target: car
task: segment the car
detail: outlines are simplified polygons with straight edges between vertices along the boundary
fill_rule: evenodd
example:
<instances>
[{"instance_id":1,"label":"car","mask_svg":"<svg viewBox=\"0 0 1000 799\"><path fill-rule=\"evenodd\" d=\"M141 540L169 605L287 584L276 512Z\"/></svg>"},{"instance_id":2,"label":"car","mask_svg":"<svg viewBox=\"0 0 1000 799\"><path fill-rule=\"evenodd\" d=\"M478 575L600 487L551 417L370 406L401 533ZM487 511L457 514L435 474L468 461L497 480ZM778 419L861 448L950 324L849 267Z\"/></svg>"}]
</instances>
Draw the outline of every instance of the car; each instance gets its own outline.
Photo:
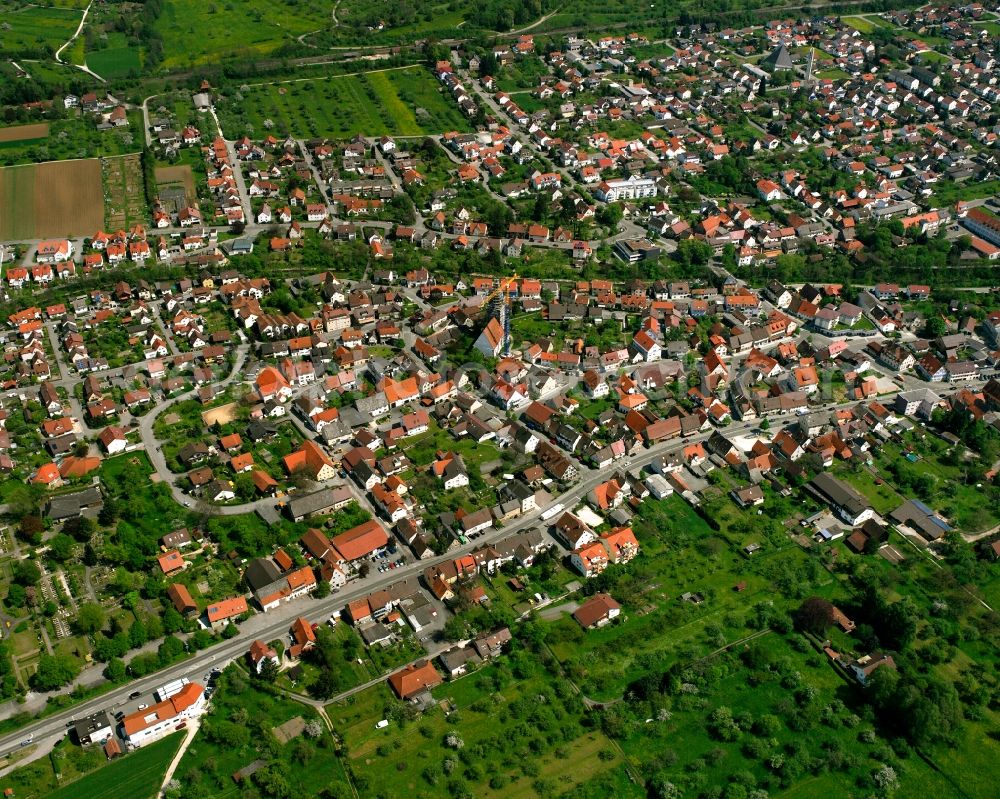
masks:
<instances>
[{"instance_id":1,"label":"car","mask_svg":"<svg viewBox=\"0 0 1000 799\"><path fill-rule=\"evenodd\" d=\"M142 695L140 691L135 691L129 695L129 699L132 700L139 698Z\"/></svg>"},{"instance_id":2,"label":"car","mask_svg":"<svg viewBox=\"0 0 1000 799\"><path fill-rule=\"evenodd\" d=\"M142 703L144 704L139 704L137 709L139 710L143 710L148 708L148 704Z\"/></svg>"},{"instance_id":3,"label":"car","mask_svg":"<svg viewBox=\"0 0 1000 799\"><path fill-rule=\"evenodd\" d=\"M23 747L30 745L33 741L33 736L29 736L28 738L20 742L20 746Z\"/></svg>"}]
</instances>

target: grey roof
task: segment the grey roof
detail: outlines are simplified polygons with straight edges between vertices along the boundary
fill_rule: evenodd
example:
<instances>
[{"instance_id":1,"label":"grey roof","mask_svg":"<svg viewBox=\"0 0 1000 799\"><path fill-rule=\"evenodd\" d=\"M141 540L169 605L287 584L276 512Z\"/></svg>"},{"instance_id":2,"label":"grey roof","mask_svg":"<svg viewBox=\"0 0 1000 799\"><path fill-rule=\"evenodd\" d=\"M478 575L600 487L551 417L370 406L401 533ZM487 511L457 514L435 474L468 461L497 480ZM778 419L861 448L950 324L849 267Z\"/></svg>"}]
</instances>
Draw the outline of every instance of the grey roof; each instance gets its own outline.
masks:
<instances>
[{"instance_id":1,"label":"grey roof","mask_svg":"<svg viewBox=\"0 0 1000 799\"><path fill-rule=\"evenodd\" d=\"M772 70L790 70L793 66L790 54L785 44L781 44L761 62L762 66L771 67Z\"/></svg>"},{"instance_id":2,"label":"grey roof","mask_svg":"<svg viewBox=\"0 0 1000 799\"><path fill-rule=\"evenodd\" d=\"M78 516L87 509L99 508L103 506L103 499L98 486L91 486L80 491L53 497L49 500L45 515L54 520L59 520Z\"/></svg>"}]
</instances>

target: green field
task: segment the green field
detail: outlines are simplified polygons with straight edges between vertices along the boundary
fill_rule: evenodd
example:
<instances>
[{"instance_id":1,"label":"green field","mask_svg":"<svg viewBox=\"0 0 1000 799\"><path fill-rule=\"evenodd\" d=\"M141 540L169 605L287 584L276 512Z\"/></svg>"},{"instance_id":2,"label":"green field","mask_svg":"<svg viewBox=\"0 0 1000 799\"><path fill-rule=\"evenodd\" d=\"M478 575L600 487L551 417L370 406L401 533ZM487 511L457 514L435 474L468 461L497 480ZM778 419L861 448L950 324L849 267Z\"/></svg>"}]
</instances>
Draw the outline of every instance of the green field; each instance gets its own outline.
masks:
<instances>
[{"instance_id":1,"label":"green field","mask_svg":"<svg viewBox=\"0 0 1000 799\"><path fill-rule=\"evenodd\" d=\"M72 35L80 21L82 13L78 10L33 6L14 9L5 1L0 4L0 18L3 22L4 29L0 30L0 54L6 57L51 55Z\"/></svg>"},{"instance_id":2,"label":"green field","mask_svg":"<svg viewBox=\"0 0 1000 799\"><path fill-rule=\"evenodd\" d=\"M129 45L124 35L119 33L108 37L107 46L101 49L86 53L85 59L88 67L106 79L113 79L127 77L131 74L138 74L142 67L142 60L140 48Z\"/></svg>"},{"instance_id":3,"label":"green field","mask_svg":"<svg viewBox=\"0 0 1000 799\"><path fill-rule=\"evenodd\" d=\"M133 799L142 799L155 795L170 762L182 741L182 735L170 735L82 778L49 794L49 799L104 799L111 796Z\"/></svg>"},{"instance_id":4,"label":"green field","mask_svg":"<svg viewBox=\"0 0 1000 799\"><path fill-rule=\"evenodd\" d=\"M1000 23L996 22L983 22L979 23L972 23L977 27L984 28L992 37L1000 37Z\"/></svg>"},{"instance_id":5,"label":"green field","mask_svg":"<svg viewBox=\"0 0 1000 799\"><path fill-rule=\"evenodd\" d=\"M253 86L241 92L238 100L231 96L218 101L217 108L226 135L234 138L242 134L263 135L268 128L264 121L271 120L275 135L290 134L299 138L321 137L344 138L360 133L369 136L390 135L413 136L456 129L468 131L468 124L455 104L423 67L408 67L360 74Z\"/></svg>"},{"instance_id":6,"label":"green field","mask_svg":"<svg viewBox=\"0 0 1000 799\"><path fill-rule=\"evenodd\" d=\"M857 30L862 33L869 33L879 27L891 27L890 24L877 17L871 16L867 17L853 16L846 16L841 18L841 22Z\"/></svg>"},{"instance_id":7,"label":"green field","mask_svg":"<svg viewBox=\"0 0 1000 799\"><path fill-rule=\"evenodd\" d=\"M298 36L323 28L330 23L334 0L321 0L315 3L296 2L274 3L263 0L246 0L240 3L208 4L194 0L165 0L156 28L163 40L164 52L163 67L170 69L208 63L231 57L251 58L268 54L287 44L293 43Z\"/></svg>"}]
</instances>

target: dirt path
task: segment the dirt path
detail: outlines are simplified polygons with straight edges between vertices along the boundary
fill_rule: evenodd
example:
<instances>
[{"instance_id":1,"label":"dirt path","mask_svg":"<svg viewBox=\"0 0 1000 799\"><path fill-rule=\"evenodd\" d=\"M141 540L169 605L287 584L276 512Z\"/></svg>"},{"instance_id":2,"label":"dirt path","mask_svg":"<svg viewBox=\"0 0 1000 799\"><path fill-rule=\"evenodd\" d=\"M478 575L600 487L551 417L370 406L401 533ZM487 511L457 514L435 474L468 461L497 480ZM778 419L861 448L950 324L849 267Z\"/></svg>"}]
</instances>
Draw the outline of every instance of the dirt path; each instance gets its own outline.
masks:
<instances>
[{"instance_id":1,"label":"dirt path","mask_svg":"<svg viewBox=\"0 0 1000 799\"><path fill-rule=\"evenodd\" d=\"M80 35L93 4L92 0L85 9L79 24L76 30L70 38L58 49L54 55L56 62L63 64L72 66L89 74L101 82L106 83L105 79L92 70L85 64L81 65L75 64L68 64L62 60L61 55L65 49L73 43Z\"/></svg>"},{"instance_id":2,"label":"dirt path","mask_svg":"<svg viewBox=\"0 0 1000 799\"><path fill-rule=\"evenodd\" d=\"M557 8L530 24L524 27L510 31L509 34L519 34L527 32L543 24L562 9Z\"/></svg>"},{"instance_id":3,"label":"dirt path","mask_svg":"<svg viewBox=\"0 0 1000 799\"><path fill-rule=\"evenodd\" d=\"M167 769L162 782L158 795L160 797L164 796L167 786L171 780L184 755L194 739L200 727L200 716L189 721L186 728L185 737L179 748Z\"/></svg>"}]
</instances>

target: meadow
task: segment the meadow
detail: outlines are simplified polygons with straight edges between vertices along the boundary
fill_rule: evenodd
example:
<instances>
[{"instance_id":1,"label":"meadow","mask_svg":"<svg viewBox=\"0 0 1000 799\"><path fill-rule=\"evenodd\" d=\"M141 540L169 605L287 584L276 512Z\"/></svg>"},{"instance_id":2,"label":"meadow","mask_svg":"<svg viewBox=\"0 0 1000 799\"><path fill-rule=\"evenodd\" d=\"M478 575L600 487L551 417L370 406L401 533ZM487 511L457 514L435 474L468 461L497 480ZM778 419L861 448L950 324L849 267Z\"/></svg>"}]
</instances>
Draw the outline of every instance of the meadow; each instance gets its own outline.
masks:
<instances>
[{"instance_id":1,"label":"meadow","mask_svg":"<svg viewBox=\"0 0 1000 799\"><path fill-rule=\"evenodd\" d=\"M100 163L96 158L76 161L52 162L0 169L0 198L4 207L11 211L0 215L0 239L5 240L90 235L104 224L104 208Z\"/></svg>"},{"instance_id":2,"label":"meadow","mask_svg":"<svg viewBox=\"0 0 1000 799\"><path fill-rule=\"evenodd\" d=\"M442 91L428 71L421 67L407 67L359 74L253 86L218 101L217 110L227 137L235 138L242 134L262 136L269 129L266 120L274 124L270 129L275 135L291 135L301 138L346 138L359 133L368 136L392 135L416 136L455 129L469 130L468 124L450 97Z\"/></svg>"},{"instance_id":3,"label":"meadow","mask_svg":"<svg viewBox=\"0 0 1000 799\"><path fill-rule=\"evenodd\" d=\"M85 54L85 60L88 67L106 79L112 80L140 73L142 66L142 56L140 47L129 45L124 34L116 33L109 36L105 47Z\"/></svg>"},{"instance_id":4,"label":"meadow","mask_svg":"<svg viewBox=\"0 0 1000 799\"><path fill-rule=\"evenodd\" d=\"M276 4L265 0L248 0L244 2L204 3L197 0L165 0L156 28L163 40L164 52L163 66L168 70L208 63L228 58L252 58L267 55L307 33L321 29L330 24L334 0L307 3L300 0Z\"/></svg>"},{"instance_id":5,"label":"meadow","mask_svg":"<svg viewBox=\"0 0 1000 799\"><path fill-rule=\"evenodd\" d=\"M69 39L80 21L81 11L69 8L65 9L42 6L27 6L20 8L12 8L5 2L0 4L0 17L9 29L0 31L0 54L5 58L15 58L21 56L42 56L54 54L55 50Z\"/></svg>"}]
</instances>

